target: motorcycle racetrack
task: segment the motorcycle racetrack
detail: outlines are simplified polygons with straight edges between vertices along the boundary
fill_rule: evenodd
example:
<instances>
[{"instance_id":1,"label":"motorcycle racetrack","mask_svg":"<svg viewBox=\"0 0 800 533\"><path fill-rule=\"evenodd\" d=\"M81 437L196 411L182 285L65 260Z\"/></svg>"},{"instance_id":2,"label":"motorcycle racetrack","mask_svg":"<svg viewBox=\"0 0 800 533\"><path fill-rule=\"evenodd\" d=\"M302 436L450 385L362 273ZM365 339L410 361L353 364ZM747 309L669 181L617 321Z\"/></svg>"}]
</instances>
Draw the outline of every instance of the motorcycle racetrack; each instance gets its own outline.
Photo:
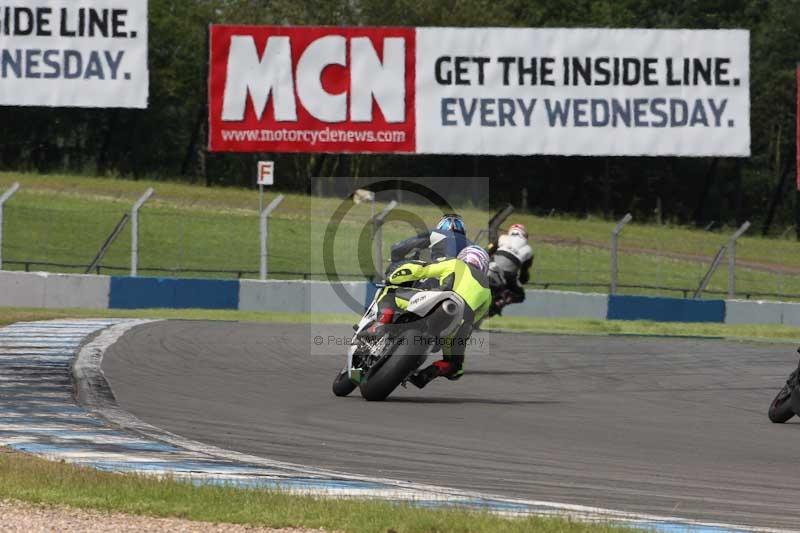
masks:
<instances>
[{"instance_id":1,"label":"motorcycle racetrack","mask_svg":"<svg viewBox=\"0 0 800 533\"><path fill-rule=\"evenodd\" d=\"M771 425L765 410L796 362L794 346L688 338L569 336L478 332L476 340L485 339L488 348L467 353L466 375L459 381L436 380L423 390L399 388L386 402L363 402L357 390L347 398L334 398L329 386L343 364L346 347L327 340L350 335L349 327L190 321L166 321L139 326L123 336L105 355L102 368L120 406L144 421L187 438L248 454L346 472L439 485L500 495L742 525L796 529L800 515L795 443L800 437L800 424ZM314 344L314 338L325 339L326 347Z\"/></svg>"}]
</instances>

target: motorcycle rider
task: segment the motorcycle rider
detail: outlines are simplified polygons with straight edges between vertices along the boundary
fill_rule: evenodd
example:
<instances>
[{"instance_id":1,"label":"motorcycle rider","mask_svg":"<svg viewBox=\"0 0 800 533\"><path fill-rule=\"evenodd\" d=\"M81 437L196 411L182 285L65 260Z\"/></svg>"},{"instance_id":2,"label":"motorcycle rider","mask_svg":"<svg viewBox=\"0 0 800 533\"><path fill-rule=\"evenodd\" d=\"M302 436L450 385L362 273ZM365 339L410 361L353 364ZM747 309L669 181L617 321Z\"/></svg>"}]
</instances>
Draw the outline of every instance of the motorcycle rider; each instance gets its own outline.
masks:
<instances>
[{"instance_id":1,"label":"motorcycle rider","mask_svg":"<svg viewBox=\"0 0 800 533\"><path fill-rule=\"evenodd\" d=\"M465 312L460 327L442 345L443 358L411 376L408 380L421 389L438 376L454 380L460 378L463 373L463 365L467 342L471 336L473 325L487 313L491 304L491 293L486 275L488 270L489 262L488 253L480 246L471 245L461 250L456 258L427 263L419 261L410 261L397 265L386 280L394 286L411 287L416 289L441 290L450 290L462 297L466 303ZM379 312L384 314L384 308L397 306L402 309L406 308L410 299L417 291L413 291L386 287L379 301Z\"/></svg>"},{"instance_id":2,"label":"motorcycle rider","mask_svg":"<svg viewBox=\"0 0 800 533\"><path fill-rule=\"evenodd\" d=\"M533 253L528 241L528 232L523 224L512 224L506 234L500 236L496 245L490 247L492 258L489 275L493 288L499 287L508 292L509 299L508 303L518 303L524 301L525 295L523 285L529 281L529 271L532 265Z\"/></svg>"},{"instance_id":3,"label":"motorcycle rider","mask_svg":"<svg viewBox=\"0 0 800 533\"><path fill-rule=\"evenodd\" d=\"M434 230L422 232L416 236L394 244L391 250L391 260L393 264L409 259L408 254L415 252L411 259L419 259L419 251L430 248L431 252L431 261L435 261L441 258L453 258L463 249L472 244L466 237L466 229L462 216L453 213L443 215Z\"/></svg>"}]
</instances>

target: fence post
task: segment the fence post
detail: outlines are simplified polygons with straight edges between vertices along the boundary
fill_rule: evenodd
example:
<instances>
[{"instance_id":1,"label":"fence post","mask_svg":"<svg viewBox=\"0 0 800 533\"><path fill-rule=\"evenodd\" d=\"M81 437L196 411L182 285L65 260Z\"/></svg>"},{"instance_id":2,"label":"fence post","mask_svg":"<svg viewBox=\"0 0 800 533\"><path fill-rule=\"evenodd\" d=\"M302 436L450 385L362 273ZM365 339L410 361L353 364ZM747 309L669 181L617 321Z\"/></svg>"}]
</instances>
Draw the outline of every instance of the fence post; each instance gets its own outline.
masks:
<instances>
[{"instance_id":1,"label":"fence post","mask_svg":"<svg viewBox=\"0 0 800 533\"><path fill-rule=\"evenodd\" d=\"M267 280L268 244L268 218L272 211L277 208L279 204L283 201L285 195L280 195L272 201L260 214L260 280Z\"/></svg>"},{"instance_id":2,"label":"fence post","mask_svg":"<svg viewBox=\"0 0 800 533\"><path fill-rule=\"evenodd\" d=\"M632 220L632 215L628 212L617 224L612 232L611 241L611 269L610 292L612 295L616 294L617 289L618 267L618 238L624 226Z\"/></svg>"},{"instance_id":3,"label":"fence post","mask_svg":"<svg viewBox=\"0 0 800 533\"><path fill-rule=\"evenodd\" d=\"M731 237L728 242L727 248L728 256L728 298L732 300L735 296L735 281L736 259L736 241L748 230L751 225L750 221L745 221L742 225Z\"/></svg>"},{"instance_id":4,"label":"fence post","mask_svg":"<svg viewBox=\"0 0 800 533\"><path fill-rule=\"evenodd\" d=\"M4 216L3 209L4 205L17 191L20 187L19 183L15 182L0 198L0 270L2 270L2 264L3 230L3 226Z\"/></svg>"},{"instance_id":5,"label":"fence post","mask_svg":"<svg viewBox=\"0 0 800 533\"><path fill-rule=\"evenodd\" d=\"M724 245L719 250L713 260L708 270L701 280L699 285L693 296L694 299L699 299L704 291L706 290L707 286L717 269L723 257L727 250L728 245Z\"/></svg>"},{"instance_id":6,"label":"fence post","mask_svg":"<svg viewBox=\"0 0 800 533\"><path fill-rule=\"evenodd\" d=\"M508 203L494 214L489 221L488 228L488 244L496 243L500 227L515 210L512 204ZM478 240L476 237L475 241L477 244Z\"/></svg>"},{"instance_id":7,"label":"fence post","mask_svg":"<svg viewBox=\"0 0 800 533\"><path fill-rule=\"evenodd\" d=\"M141 196L133 206L131 212L131 262L130 277L136 277L138 273L138 248L139 210L144 204L154 193L154 188L148 188L145 193Z\"/></svg>"},{"instance_id":8,"label":"fence post","mask_svg":"<svg viewBox=\"0 0 800 533\"><path fill-rule=\"evenodd\" d=\"M373 225L373 256L376 272L376 276L382 277L383 273L383 258L382 253L383 249L382 234L382 227L386 218L393 209L398 205L398 201L392 200L378 215L374 217L372 221Z\"/></svg>"}]
</instances>

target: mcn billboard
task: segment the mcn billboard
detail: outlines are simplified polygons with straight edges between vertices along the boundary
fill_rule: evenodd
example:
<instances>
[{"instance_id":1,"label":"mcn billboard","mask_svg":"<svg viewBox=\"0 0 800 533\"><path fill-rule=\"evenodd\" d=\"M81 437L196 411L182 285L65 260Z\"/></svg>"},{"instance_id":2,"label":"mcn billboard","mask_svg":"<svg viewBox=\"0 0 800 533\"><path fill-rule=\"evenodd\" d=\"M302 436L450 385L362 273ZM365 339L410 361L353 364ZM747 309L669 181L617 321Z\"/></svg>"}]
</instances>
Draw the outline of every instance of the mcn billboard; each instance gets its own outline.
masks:
<instances>
[{"instance_id":1,"label":"mcn billboard","mask_svg":"<svg viewBox=\"0 0 800 533\"><path fill-rule=\"evenodd\" d=\"M358 153L489 154L746 156L750 154L749 101L749 32L742 30L663 30L468 28L361 28L258 26L212 26L209 89L210 150L221 151L264 152L353 152Z\"/></svg>"}]
</instances>

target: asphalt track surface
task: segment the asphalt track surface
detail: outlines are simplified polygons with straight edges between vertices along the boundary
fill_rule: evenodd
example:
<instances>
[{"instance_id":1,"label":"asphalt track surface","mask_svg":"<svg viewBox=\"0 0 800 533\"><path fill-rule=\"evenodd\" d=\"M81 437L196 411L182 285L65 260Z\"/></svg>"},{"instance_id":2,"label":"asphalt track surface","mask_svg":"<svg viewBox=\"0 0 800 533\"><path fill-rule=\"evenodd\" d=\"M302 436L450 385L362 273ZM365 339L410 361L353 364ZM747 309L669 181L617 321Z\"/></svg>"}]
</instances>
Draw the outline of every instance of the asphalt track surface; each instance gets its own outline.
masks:
<instances>
[{"instance_id":1,"label":"asphalt track surface","mask_svg":"<svg viewBox=\"0 0 800 533\"><path fill-rule=\"evenodd\" d=\"M310 343L316 334L348 335L348 326L320 327L209 322L160 322L134 328L107 352L102 367L121 406L147 422L195 440L254 455L354 473L414 481L509 496L746 525L797 529L800 518L800 467L797 463L800 423L773 425L766 418L766 407L797 360L792 346L681 338L666 338L487 334L491 347L468 359L467 375L457 383L439 379L423 390L399 390L384 403L363 402L357 391L347 398L335 398L330 391L331 380L344 363L343 348L318 349Z\"/></svg>"}]
</instances>

